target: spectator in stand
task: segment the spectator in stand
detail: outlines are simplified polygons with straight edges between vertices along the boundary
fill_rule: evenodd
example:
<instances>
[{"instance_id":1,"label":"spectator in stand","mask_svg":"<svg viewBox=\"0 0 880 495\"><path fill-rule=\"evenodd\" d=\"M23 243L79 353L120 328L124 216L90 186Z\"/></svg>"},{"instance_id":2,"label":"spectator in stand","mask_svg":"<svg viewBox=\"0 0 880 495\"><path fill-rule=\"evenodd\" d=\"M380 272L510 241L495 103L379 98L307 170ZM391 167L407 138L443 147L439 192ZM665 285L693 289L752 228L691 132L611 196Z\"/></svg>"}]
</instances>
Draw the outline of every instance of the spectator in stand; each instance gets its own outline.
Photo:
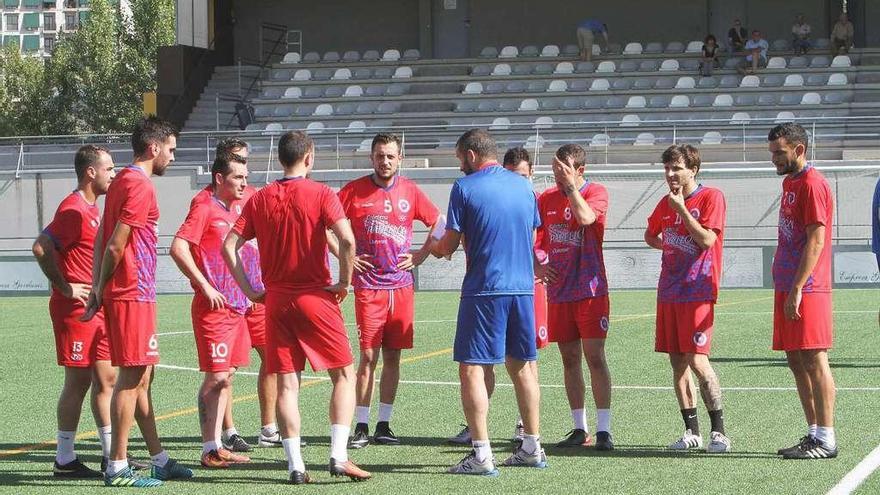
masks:
<instances>
[{"instance_id":1,"label":"spectator in stand","mask_svg":"<svg viewBox=\"0 0 880 495\"><path fill-rule=\"evenodd\" d=\"M582 61L590 61L592 57L592 48L594 39L601 36L600 41L604 38L604 46L600 45L600 47L607 51L608 47L608 31L607 24L597 19L587 19L579 24L577 30L577 36L580 53L580 57Z\"/></svg>"},{"instance_id":2,"label":"spectator in stand","mask_svg":"<svg viewBox=\"0 0 880 495\"><path fill-rule=\"evenodd\" d=\"M793 36L792 46L796 55L806 54L808 50L812 48L812 43L810 39L811 29L810 25L806 23L804 14L798 14L795 22L792 27L792 38Z\"/></svg>"},{"instance_id":3,"label":"spectator in stand","mask_svg":"<svg viewBox=\"0 0 880 495\"><path fill-rule=\"evenodd\" d=\"M744 64L739 68L739 72L743 74L747 73L752 74L757 71L758 67L762 67L766 65L767 61L767 54L769 47L768 42L762 38L759 30L753 30L750 38L745 44L744 49L747 53Z\"/></svg>"},{"instance_id":4,"label":"spectator in stand","mask_svg":"<svg viewBox=\"0 0 880 495\"><path fill-rule=\"evenodd\" d=\"M718 57L718 45L715 37L711 33L705 38L701 53L700 70L701 75L707 77L712 75L713 69L719 67L720 63Z\"/></svg>"},{"instance_id":5,"label":"spectator in stand","mask_svg":"<svg viewBox=\"0 0 880 495\"><path fill-rule=\"evenodd\" d=\"M846 54L853 45L853 24L849 21L847 13L841 13L837 22L833 27L830 38L830 42L833 55Z\"/></svg>"},{"instance_id":6,"label":"spectator in stand","mask_svg":"<svg viewBox=\"0 0 880 495\"><path fill-rule=\"evenodd\" d=\"M728 49L730 53L740 52L742 51L747 40L747 36L748 36L746 28L742 26L740 19L734 19L733 25L728 32Z\"/></svg>"}]
</instances>

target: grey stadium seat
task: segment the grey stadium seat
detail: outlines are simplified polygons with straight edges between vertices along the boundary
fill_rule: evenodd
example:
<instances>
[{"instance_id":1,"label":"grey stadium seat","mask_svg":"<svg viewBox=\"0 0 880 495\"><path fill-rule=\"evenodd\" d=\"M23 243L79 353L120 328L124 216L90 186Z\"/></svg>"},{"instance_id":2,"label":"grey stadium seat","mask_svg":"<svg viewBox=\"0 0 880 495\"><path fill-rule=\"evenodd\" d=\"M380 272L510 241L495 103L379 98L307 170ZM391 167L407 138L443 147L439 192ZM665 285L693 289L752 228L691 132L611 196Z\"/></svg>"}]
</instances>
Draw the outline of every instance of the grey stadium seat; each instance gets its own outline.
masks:
<instances>
[{"instance_id":1,"label":"grey stadium seat","mask_svg":"<svg viewBox=\"0 0 880 495\"><path fill-rule=\"evenodd\" d=\"M334 51L329 51L325 53L323 58L323 62L333 63L341 61L340 60L340 56L338 52Z\"/></svg>"},{"instance_id":2,"label":"grey stadium seat","mask_svg":"<svg viewBox=\"0 0 880 495\"><path fill-rule=\"evenodd\" d=\"M800 104L802 97L800 93L785 93L780 98L780 104L787 106L796 105Z\"/></svg>"},{"instance_id":3,"label":"grey stadium seat","mask_svg":"<svg viewBox=\"0 0 880 495\"><path fill-rule=\"evenodd\" d=\"M488 65L481 64L474 67L471 71L471 75L477 77L481 77L488 76L491 72L492 68Z\"/></svg>"},{"instance_id":4,"label":"grey stadium seat","mask_svg":"<svg viewBox=\"0 0 880 495\"><path fill-rule=\"evenodd\" d=\"M739 94L741 95L736 95L734 100L736 106L752 106L758 103L758 96L755 94Z\"/></svg>"},{"instance_id":5,"label":"grey stadium seat","mask_svg":"<svg viewBox=\"0 0 880 495\"><path fill-rule=\"evenodd\" d=\"M673 53L671 54L683 53L685 50L685 46L682 42L678 41L672 41L666 46L665 53Z\"/></svg>"},{"instance_id":6,"label":"grey stadium seat","mask_svg":"<svg viewBox=\"0 0 880 495\"><path fill-rule=\"evenodd\" d=\"M527 45L521 50L519 55L522 57L539 57L540 52L537 46L531 45Z\"/></svg>"},{"instance_id":7,"label":"grey stadium seat","mask_svg":"<svg viewBox=\"0 0 880 495\"><path fill-rule=\"evenodd\" d=\"M721 88L727 88L738 87L740 82L740 77L733 75L726 75L721 78L718 87Z\"/></svg>"},{"instance_id":8,"label":"grey stadium seat","mask_svg":"<svg viewBox=\"0 0 880 495\"><path fill-rule=\"evenodd\" d=\"M785 51L789 49L789 42L784 39L779 39L773 41L771 45L771 50L775 52L781 51Z\"/></svg>"},{"instance_id":9,"label":"grey stadium seat","mask_svg":"<svg viewBox=\"0 0 880 495\"><path fill-rule=\"evenodd\" d=\"M562 105L562 110L576 110L580 109L582 105L580 100L576 98L564 98Z\"/></svg>"},{"instance_id":10,"label":"grey stadium seat","mask_svg":"<svg viewBox=\"0 0 880 495\"><path fill-rule=\"evenodd\" d=\"M812 58L810 62L810 68L826 68L830 66L831 62L827 56L818 55Z\"/></svg>"},{"instance_id":11,"label":"grey stadium seat","mask_svg":"<svg viewBox=\"0 0 880 495\"><path fill-rule=\"evenodd\" d=\"M501 93L505 91L505 82L489 82L484 87L484 93L491 94L496 94Z\"/></svg>"},{"instance_id":12,"label":"grey stadium seat","mask_svg":"<svg viewBox=\"0 0 880 495\"><path fill-rule=\"evenodd\" d=\"M623 97L619 96L609 96L605 101L603 106L607 109L617 109L624 108L626 102Z\"/></svg>"},{"instance_id":13,"label":"grey stadium seat","mask_svg":"<svg viewBox=\"0 0 880 495\"><path fill-rule=\"evenodd\" d=\"M390 79L394 73L394 69L391 67L379 67L375 69L373 75L373 79Z\"/></svg>"},{"instance_id":14,"label":"grey stadium seat","mask_svg":"<svg viewBox=\"0 0 880 495\"><path fill-rule=\"evenodd\" d=\"M616 90L623 91L629 90L632 84L632 78L627 78L621 77L619 78L615 78L612 83L612 89Z\"/></svg>"},{"instance_id":15,"label":"grey stadium seat","mask_svg":"<svg viewBox=\"0 0 880 495\"><path fill-rule=\"evenodd\" d=\"M483 48L479 54L480 58L497 58L498 54L497 48L489 46Z\"/></svg>"},{"instance_id":16,"label":"grey stadium seat","mask_svg":"<svg viewBox=\"0 0 880 495\"><path fill-rule=\"evenodd\" d=\"M564 56L577 56L579 53L579 49L577 45L573 44L566 44L563 48L562 52Z\"/></svg>"},{"instance_id":17,"label":"grey stadium seat","mask_svg":"<svg viewBox=\"0 0 880 495\"><path fill-rule=\"evenodd\" d=\"M406 94L410 87L406 84L392 84L387 87L385 92L385 96L400 96Z\"/></svg>"},{"instance_id":18,"label":"grey stadium seat","mask_svg":"<svg viewBox=\"0 0 880 495\"><path fill-rule=\"evenodd\" d=\"M553 64L547 63L540 63L535 66L533 70L533 74L543 75L547 75L552 74L555 68Z\"/></svg>"},{"instance_id":19,"label":"grey stadium seat","mask_svg":"<svg viewBox=\"0 0 880 495\"><path fill-rule=\"evenodd\" d=\"M671 89L675 87L676 79L672 77L661 77L656 80L654 85L654 89Z\"/></svg>"},{"instance_id":20,"label":"grey stadium seat","mask_svg":"<svg viewBox=\"0 0 880 495\"><path fill-rule=\"evenodd\" d=\"M391 114L395 113L399 111L399 105L397 102L385 101L380 104L377 108L376 113L383 114Z\"/></svg>"},{"instance_id":21,"label":"grey stadium seat","mask_svg":"<svg viewBox=\"0 0 880 495\"><path fill-rule=\"evenodd\" d=\"M495 112L498 108L498 103L493 100L485 100L479 102L477 106L475 111L480 112Z\"/></svg>"},{"instance_id":22,"label":"grey stadium seat","mask_svg":"<svg viewBox=\"0 0 880 495\"><path fill-rule=\"evenodd\" d=\"M303 98L321 98L324 94L324 87L320 86L310 86L305 88L303 92Z\"/></svg>"},{"instance_id":23,"label":"grey stadium seat","mask_svg":"<svg viewBox=\"0 0 880 495\"><path fill-rule=\"evenodd\" d=\"M691 105L693 107L707 107L711 106L714 100L714 96L705 94L697 94L692 98Z\"/></svg>"},{"instance_id":24,"label":"grey stadium seat","mask_svg":"<svg viewBox=\"0 0 880 495\"><path fill-rule=\"evenodd\" d=\"M420 57L420 53L418 49L406 49L403 53L401 60L411 61L414 60L418 60Z\"/></svg>"},{"instance_id":25,"label":"grey stadium seat","mask_svg":"<svg viewBox=\"0 0 880 495\"><path fill-rule=\"evenodd\" d=\"M708 77L704 77L700 78L697 84L698 88L703 88L712 89L718 86L718 80L713 76Z\"/></svg>"},{"instance_id":26,"label":"grey stadium seat","mask_svg":"<svg viewBox=\"0 0 880 495\"><path fill-rule=\"evenodd\" d=\"M289 81L292 75L290 70L284 69L277 69L272 71L270 79L273 81Z\"/></svg>"},{"instance_id":27,"label":"grey stadium seat","mask_svg":"<svg viewBox=\"0 0 880 495\"><path fill-rule=\"evenodd\" d=\"M827 104L839 104L847 102L847 98L844 93L835 91L831 91L824 94L823 102Z\"/></svg>"},{"instance_id":28,"label":"grey stadium seat","mask_svg":"<svg viewBox=\"0 0 880 495\"><path fill-rule=\"evenodd\" d=\"M533 65L528 63L517 64L513 65L512 70L512 75L530 75L533 69Z\"/></svg>"},{"instance_id":29,"label":"grey stadium seat","mask_svg":"<svg viewBox=\"0 0 880 495\"><path fill-rule=\"evenodd\" d=\"M650 42L644 47L643 53L648 54L659 54L663 52L663 47L662 43L658 42Z\"/></svg>"},{"instance_id":30,"label":"grey stadium seat","mask_svg":"<svg viewBox=\"0 0 880 495\"><path fill-rule=\"evenodd\" d=\"M297 105L294 111L294 115L302 117L303 116L309 116L313 115L318 105Z\"/></svg>"},{"instance_id":31,"label":"grey stadium seat","mask_svg":"<svg viewBox=\"0 0 880 495\"><path fill-rule=\"evenodd\" d=\"M302 59L303 63L316 63L320 62L320 54L317 54L319 53L312 51L314 52L309 52L304 55Z\"/></svg>"},{"instance_id":32,"label":"grey stadium seat","mask_svg":"<svg viewBox=\"0 0 880 495\"><path fill-rule=\"evenodd\" d=\"M335 98L343 96L344 88L341 86L330 86L326 88L324 93L324 97L329 98Z\"/></svg>"},{"instance_id":33,"label":"grey stadium seat","mask_svg":"<svg viewBox=\"0 0 880 495\"><path fill-rule=\"evenodd\" d=\"M256 105L255 108L255 117L259 118L262 117L267 117L272 116L274 111L275 107L268 105Z\"/></svg>"},{"instance_id":34,"label":"grey stadium seat","mask_svg":"<svg viewBox=\"0 0 880 495\"><path fill-rule=\"evenodd\" d=\"M829 76L826 74L811 74L807 76L805 84L808 86L821 86L825 85L827 81Z\"/></svg>"},{"instance_id":35,"label":"grey stadium seat","mask_svg":"<svg viewBox=\"0 0 880 495\"><path fill-rule=\"evenodd\" d=\"M350 51L352 50L344 52L344 53L342 57L342 61L345 62L356 62L360 60L360 54L356 51Z\"/></svg>"},{"instance_id":36,"label":"grey stadium seat","mask_svg":"<svg viewBox=\"0 0 880 495\"><path fill-rule=\"evenodd\" d=\"M372 74L372 69L365 67L360 67L353 70L353 79L367 79L371 78Z\"/></svg>"},{"instance_id":37,"label":"grey stadium seat","mask_svg":"<svg viewBox=\"0 0 880 495\"><path fill-rule=\"evenodd\" d=\"M297 107L293 105L277 105L273 107L269 107L272 111L272 116L277 117L288 117L294 114L294 112ZM309 110L308 114L312 113Z\"/></svg>"},{"instance_id":38,"label":"grey stadium seat","mask_svg":"<svg viewBox=\"0 0 880 495\"><path fill-rule=\"evenodd\" d=\"M743 63L744 63L744 58L740 57L731 57L726 59L724 63L724 69L735 69Z\"/></svg>"},{"instance_id":39,"label":"grey stadium seat","mask_svg":"<svg viewBox=\"0 0 880 495\"><path fill-rule=\"evenodd\" d=\"M312 75L312 80L319 81L325 81L331 79L334 72L332 69L316 69Z\"/></svg>"},{"instance_id":40,"label":"grey stadium seat","mask_svg":"<svg viewBox=\"0 0 880 495\"><path fill-rule=\"evenodd\" d=\"M632 86L633 89L640 90L647 90L653 88L654 82L654 78L644 77L636 78Z\"/></svg>"},{"instance_id":41,"label":"grey stadium seat","mask_svg":"<svg viewBox=\"0 0 880 495\"><path fill-rule=\"evenodd\" d=\"M548 85L548 83L544 81L533 81L528 84L527 91L531 93L538 92L546 92Z\"/></svg>"},{"instance_id":42,"label":"grey stadium seat","mask_svg":"<svg viewBox=\"0 0 880 495\"><path fill-rule=\"evenodd\" d=\"M788 62L788 69L795 69L804 68L808 66L808 61L806 57L801 56L797 56L791 58Z\"/></svg>"},{"instance_id":43,"label":"grey stadium seat","mask_svg":"<svg viewBox=\"0 0 880 495\"><path fill-rule=\"evenodd\" d=\"M501 86L503 91L509 93L521 93L527 91L527 84L522 81L513 81L506 84L501 82L497 83L490 83L490 87L493 84L497 84Z\"/></svg>"},{"instance_id":44,"label":"grey stadium seat","mask_svg":"<svg viewBox=\"0 0 880 495\"><path fill-rule=\"evenodd\" d=\"M638 62L634 60L624 60L619 63L617 68L618 72L634 72L638 70Z\"/></svg>"},{"instance_id":45,"label":"grey stadium seat","mask_svg":"<svg viewBox=\"0 0 880 495\"><path fill-rule=\"evenodd\" d=\"M700 61L697 59L692 58L688 58L680 61L680 70L689 71L694 71L698 70Z\"/></svg>"},{"instance_id":46,"label":"grey stadium seat","mask_svg":"<svg viewBox=\"0 0 880 495\"><path fill-rule=\"evenodd\" d=\"M653 72L658 70L659 65L657 60L643 60L639 65L639 72Z\"/></svg>"},{"instance_id":47,"label":"grey stadium seat","mask_svg":"<svg viewBox=\"0 0 880 495\"><path fill-rule=\"evenodd\" d=\"M777 103L777 95L770 93L764 93L759 95L758 100L758 104L762 106L775 106Z\"/></svg>"},{"instance_id":48,"label":"grey stadium seat","mask_svg":"<svg viewBox=\"0 0 880 495\"><path fill-rule=\"evenodd\" d=\"M582 91L586 91L589 86L587 80L583 79L574 79L568 86L568 92Z\"/></svg>"},{"instance_id":49,"label":"grey stadium seat","mask_svg":"<svg viewBox=\"0 0 880 495\"><path fill-rule=\"evenodd\" d=\"M286 92L286 88L275 86L274 87L270 86L265 88L261 94L261 98L266 99L277 99L282 97Z\"/></svg>"},{"instance_id":50,"label":"grey stadium seat","mask_svg":"<svg viewBox=\"0 0 880 495\"><path fill-rule=\"evenodd\" d=\"M649 101L648 106L650 108L664 108L668 107L671 100L671 97L664 95L659 95L655 96L652 96Z\"/></svg>"},{"instance_id":51,"label":"grey stadium seat","mask_svg":"<svg viewBox=\"0 0 880 495\"><path fill-rule=\"evenodd\" d=\"M778 87L782 86L785 81L785 76L778 74L772 74L765 76L761 83L761 87Z\"/></svg>"},{"instance_id":52,"label":"grey stadium seat","mask_svg":"<svg viewBox=\"0 0 880 495\"><path fill-rule=\"evenodd\" d=\"M361 60L364 61L377 61L379 60L381 56L378 50L369 50L365 51Z\"/></svg>"},{"instance_id":53,"label":"grey stadium seat","mask_svg":"<svg viewBox=\"0 0 880 495\"><path fill-rule=\"evenodd\" d=\"M352 103L342 103L337 105L334 112L337 115L350 115L355 113L356 108L356 104Z\"/></svg>"},{"instance_id":54,"label":"grey stadium seat","mask_svg":"<svg viewBox=\"0 0 880 495\"><path fill-rule=\"evenodd\" d=\"M375 85L367 86L365 90L366 96L371 97L377 97L385 95L386 85L381 84Z\"/></svg>"},{"instance_id":55,"label":"grey stadium seat","mask_svg":"<svg viewBox=\"0 0 880 495\"><path fill-rule=\"evenodd\" d=\"M595 68L595 63L588 61L577 62L575 69L576 73L590 73L594 72Z\"/></svg>"},{"instance_id":56,"label":"grey stadium seat","mask_svg":"<svg viewBox=\"0 0 880 495\"><path fill-rule=\"evenodd\" d=\"M472 112L477 109L478 103L476 100L466 100L464 101L460 101L455 104L454 112Z\"/></svg>"},{"instance_id":57,"label":"grey stadium seat","mask_svg":"<svg viewBox=\"0 0 880 495\"><path fill-rule=\"evenodd\" d=\"M377 102L363 102L358 104L356 108L355 113L363 115L376 113L375 112L378 106Z\"/></svg>"},{"instance_id":58,"label":"grey stadium seat","mask_svg":"<svg viewBox=\"0 0 880 495\"><path fill-rule=\"evenodd\" d=\"M548 110L550 111L559 109L561 102L560 98L550 98L548 99L544 99L539 102L541 110Z\"/></svg>"}]
</instances>

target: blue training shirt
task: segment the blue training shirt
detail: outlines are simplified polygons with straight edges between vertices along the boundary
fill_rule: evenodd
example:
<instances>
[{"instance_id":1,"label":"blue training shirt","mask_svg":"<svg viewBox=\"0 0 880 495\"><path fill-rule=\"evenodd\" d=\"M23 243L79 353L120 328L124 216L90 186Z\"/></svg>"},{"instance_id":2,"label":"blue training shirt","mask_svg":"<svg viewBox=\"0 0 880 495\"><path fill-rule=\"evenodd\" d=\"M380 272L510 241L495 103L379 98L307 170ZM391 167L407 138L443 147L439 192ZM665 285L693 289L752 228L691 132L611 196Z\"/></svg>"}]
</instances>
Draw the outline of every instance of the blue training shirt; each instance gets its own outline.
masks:
<instances>
[{"instance_id":1,"label":"blue training shirt","mask_svg":"<svg viewBox=\"0 0 880 495\"><path fill-rule=\"evenodd\" d=\"M872 251L880 256L880 180L878 180L873 197L871 218L872 216Z\"/></svg>"},{"instance_id":2,"label":"blue training shirt","mask_svg":"<svg viewBox=\"0 0 880 495\"><path fill-rule=\"evenodd\" d=\"M464 234L467 266L461 293L462 297L476 296L527 295L533 294L534 286L533 252L533 231L541 224L536 199L528 180L495 164L457 180L452 187L449 204L447 229Z\"/></svg>"}]
</instances>

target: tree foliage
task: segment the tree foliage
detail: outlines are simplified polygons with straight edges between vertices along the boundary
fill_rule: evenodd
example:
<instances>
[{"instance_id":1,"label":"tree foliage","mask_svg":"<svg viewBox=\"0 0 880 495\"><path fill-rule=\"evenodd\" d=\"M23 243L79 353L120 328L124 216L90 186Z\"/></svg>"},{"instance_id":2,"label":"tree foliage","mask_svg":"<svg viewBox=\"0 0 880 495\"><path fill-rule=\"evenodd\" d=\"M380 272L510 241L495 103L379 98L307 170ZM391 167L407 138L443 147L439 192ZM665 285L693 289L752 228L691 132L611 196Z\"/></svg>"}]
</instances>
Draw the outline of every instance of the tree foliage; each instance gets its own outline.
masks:
<instances>
[{"instance_id":1,"label":"tree foliage","mask_svg":"<svg viewBox=\"0 0 880 495\"><path fill-rule=\"evenodd\" d=\"M131 0L121 7L106 0L90 0L90 16L77 31L63 34L56 44L52 56L46 60L21 55L13 48L5 49L0 56L0 111L5 117L0 124L0 135L97 133L127 132L141 115L143 93L156 90L156 64L158 47L174 43L174 0Z\"/></svg>"}]
</instances>

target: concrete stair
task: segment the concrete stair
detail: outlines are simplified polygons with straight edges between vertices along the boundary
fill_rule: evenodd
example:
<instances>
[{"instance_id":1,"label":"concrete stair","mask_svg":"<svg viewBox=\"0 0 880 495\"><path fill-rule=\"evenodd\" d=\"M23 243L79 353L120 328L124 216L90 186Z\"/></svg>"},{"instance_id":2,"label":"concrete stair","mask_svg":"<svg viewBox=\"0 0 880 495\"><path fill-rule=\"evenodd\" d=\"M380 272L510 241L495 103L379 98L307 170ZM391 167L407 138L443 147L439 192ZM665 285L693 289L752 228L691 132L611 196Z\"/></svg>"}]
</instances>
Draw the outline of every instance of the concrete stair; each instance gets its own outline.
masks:
<instances>
[{"instance_id":1,"label":"concrete stair","mask_svg":"<svg viewBox=\"0 0 880 495\"><path fill-rule=\"evenodd\" d=\"M241 66L239 76L239 66L220 66L215 68L213 76L201 94L199 99L188 118L183 128L186 131L234 130L239 128L237 119L233 118L236 100L244 95L254 78L258 78L260 74L260 67L250 66ZM251 96L257 94L258 86L255 86Z\"/></svg>"}]
</instances>

